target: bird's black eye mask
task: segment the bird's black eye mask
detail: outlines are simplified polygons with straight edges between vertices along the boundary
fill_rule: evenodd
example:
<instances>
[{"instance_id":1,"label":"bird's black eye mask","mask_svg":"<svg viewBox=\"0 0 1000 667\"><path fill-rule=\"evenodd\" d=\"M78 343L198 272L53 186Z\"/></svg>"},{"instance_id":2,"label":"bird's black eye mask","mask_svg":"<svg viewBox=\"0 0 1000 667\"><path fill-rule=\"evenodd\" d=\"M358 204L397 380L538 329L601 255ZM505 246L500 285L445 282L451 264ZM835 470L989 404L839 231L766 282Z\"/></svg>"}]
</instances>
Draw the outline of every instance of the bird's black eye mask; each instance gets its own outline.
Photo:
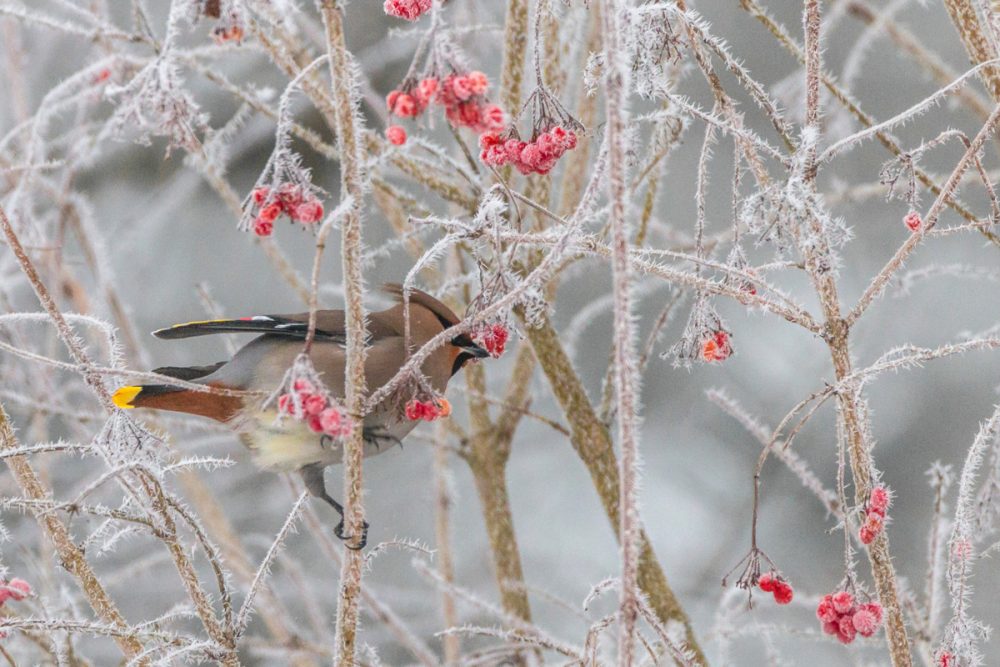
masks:
<instances>
[{"instance_id":1,"label":"bird's black eye mask","mask_svg":"<svg viewBox=\"0 0 1000 667\"><path fill-rule=\"evenodd\" d=\"M471 337L466 334L461 334L451 339L451 345L461 350L454 361L452 371L452 375L458 372L469 361L490 356L488 352L473 341Z\"/></svg>"}]
</instances>

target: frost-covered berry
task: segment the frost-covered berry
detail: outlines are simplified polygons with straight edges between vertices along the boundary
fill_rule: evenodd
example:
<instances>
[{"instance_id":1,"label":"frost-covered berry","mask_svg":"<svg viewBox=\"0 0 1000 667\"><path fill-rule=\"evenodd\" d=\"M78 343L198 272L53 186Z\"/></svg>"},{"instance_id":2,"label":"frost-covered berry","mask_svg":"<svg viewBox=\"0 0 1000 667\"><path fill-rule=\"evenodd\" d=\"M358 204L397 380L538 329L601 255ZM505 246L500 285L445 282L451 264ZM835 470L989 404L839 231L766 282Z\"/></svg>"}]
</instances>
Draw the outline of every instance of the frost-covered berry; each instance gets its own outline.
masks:
<instances>
[{"instance_id":1,"label":"frost-covered berry","mask_svg":"<svg viewBox=\"0 0 1000 667\"><path fill-rule=\"evenodd\" d=\"M327 406L327 399L323 396L319 394L311 394L302 401L303 410L306 415L312 416L319 415Z\"/></svg>"},{"instance_id":2,"label":"frost-covered berry","mask_svg":"<svg viewBox=\"0 0 1000 667\"><path fill-rule=\"evenodd\" d=\"M846 614L850 613L854 606L854 597L849 591L838 591L832 595L831 600L834 609L840 614Z\"/></svg>"},{"instance_id":3,"label":"frost-covered berry","mask_svg":"<svg viewBox=\"0 0 1000 667\"><path fill-rule=\"evenodd\" d=\"M864 605L851 616L852 623L857 633L865 637L870 637L879 629L881 622L881 617L875 615L868 605Z\"/></svg>"},{"instance_id":4,"label":"frost-covered berry","mask_svg":"<svg viewBox=\"0 0 1000 667\"><path fill-rule=\"evenodd\" d=\"M759 578L758 583L759 588L764 592L772 592L775 590L776 580L772 574L764 574Z\"/></svg>"},{"instance_id":5,"label":"frost-covered berry","mask_svg":"<svg viewBox=\"0 0 1000 667\"><path fill-rule=\"evenodd\" d=\"M20 601L32 594L32 587L26 580L19 578L13 578L6 586L10 598L16 601Z\"/></svg>"},{"instance_id":6,"label":"frost-covered berry","mask_svg":"<svg viewBox=\"0 0 1000 667\"><path fill-rule=\"evenodd\" d=\"M398 146L403 145L407 139L407 135L405 130L402 126L396 125L392 125L386 128L386 139L392 144Z\"/></svg>"},{"instance_id":7,"label":"frost-covered berry","mask_svg":"<svg viewBox=\"0 0 1000 667\"><path fill-rule=\"evenodd\" d=\"M702 342L702 358L707 362L720 362L726 360L732 353L732 349L729 333L723 330L719 330L714 332Z\"/></svg>"},{"instance_id":8,"label":"frost-covered berry","mask_svg":"<svg viewBox=\"0 0 1000 667\"><path fill-rule=\"evenodd\" d=\"M297 205L294 210L290 215L293 219L303 224L313 224L322 219L324 211L323 204L316 199L309 199Z\"/></svg>"},{"instance_id":9,"label":"frost-covered berry","mask_svg":"<svg viewBox=\"0 0 1000 667\"><path fill-rule=\"evenodd\" d=\"M915 211L911 211L904 217L904 223L911 232L916 232L920 230L923 225L923 222L919 213Z\"/></svg>"},{"instance_id":10,"label":"frost-covered berry","mask_svg":"<svg viewBox=\"0 0 1000 667\"><path fill-rule=\"evenodd\" d=\"M483 346L493 358L499 358L503 354L509 334L505 326L499 323L496 323L479 332L476 337L481 341Z\"/></svg>"},{"instance_id":11,"label":"frost-covered berry","mask_svg":"<svg viewBox=\"0 0 1000 667\"><path fill-rule=\"evenodd\" d=\"M253 230L256 235L262 237L269 237L273 232L273 222L269 222L259 218L255 220Z\"/></svg>"},{"instance_id":12,"label":"frost-covered berry","mask_svg":"<svg viewBox=\"0 0 1000 667\"><path fill-rule=\"evenodd\" d=\"M826 594L821 600L817 607L816 614L817 618L825 624L830 623L834 623L838 621L840 615L834 607L832 600L832 595ZM829 634L835 634L835 630L834 632Z\"/></svg>"},{"instance_id":13,"label":"frost-covered berry","mask_svg":"<svg viewBox=\"0 0 1000 667\"><path fill-rule=\"evenodd\" d=\"M869 500L869 511L874 511L879 513L884 516L886 513L891 501L889 490L883 485L879 485L872 489Z\"/></svg>"},{"instance_id":14,"label":"frost-covered berry","mask_svg":"<svg viewBox=\"0 0 1000 667\"><path fill-rule=\"evenodd\" d=\"M263 207L258 213L257 220L266 223L273 223L281 214L283 210L282 204L278 202L275 202Z\"/></svg>"},{"instance_id":15,"label":"frost-covered berry","mask_svg":"<svg viewBox=\"0 0 1000 667\"><path fill-rule=\"evenodd\" d=\"M782 580L775 581L775 587L773 593L774 598L777 603L783 605L788 604L792 601L794 593L790 584Z\"/></svg>"}]
</instances>

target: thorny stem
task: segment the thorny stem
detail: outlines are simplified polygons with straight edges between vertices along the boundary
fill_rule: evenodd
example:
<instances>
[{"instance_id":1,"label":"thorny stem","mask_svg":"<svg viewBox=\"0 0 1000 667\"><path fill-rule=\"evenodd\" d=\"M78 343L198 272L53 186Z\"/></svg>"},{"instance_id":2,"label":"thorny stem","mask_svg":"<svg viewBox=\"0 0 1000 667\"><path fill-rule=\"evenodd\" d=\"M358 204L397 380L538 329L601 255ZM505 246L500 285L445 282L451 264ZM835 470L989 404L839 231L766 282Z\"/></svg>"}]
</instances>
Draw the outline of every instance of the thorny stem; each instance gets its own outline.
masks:
<instances>
[{"instance_id":1,"label":"thorny stem","mask_svg":"<svg viewBox=\"0 0 1000 667\"><path fill-rule=\"evenodd\" d=\"M810 232L822 241L807 252L806 265L826 316L826 333L824 338L829 348L838 382L852 373L849 346L849 324L843 319L836 282L821 255L826 253L825 232L814 215L809 215ZM887 531L882 531L870 546L868 552L879 600L885 611L885 629L893 667L908 667L912 663L906 628L898 598L898 585L894 568L890 558ZM864 398L849 389L838 393L840 413L849 443L849 454L855 485L856 500L860 505L871 493L874 465L859 412ZM820 51L820 0L806 0L804 15L806 43L805 51L807 100L806 127L818 133L821 60ZM816 168L815 151L817 137L813 137L806 160L804 180L815 189ZM844 530L849 530L849 522L845 521Z\"/></svg>"},{"instance_id":2,"label":"thorny stem","mask_svg":"<svg viewBox=\"0 0 1000 667\"><path fill-rule=\"evenodd\" d=\"M637 503L638 467L638 438L636 420L637 411L634 362L635 356L635 335L631 298L632 273L626 212L625 130L627 121L625 86L626 76L621 50L619 16L622 9L619 0L604 0L601 7L604 30L604 52L607 70L605 76L608 165L607 176L613 251L614 338L614 383L616 391L620 456L620 472L619 531L622 548L622 558L619 617L618 662L622 667L631 667L635 658L634 638L639 611L638 594L639 520Z\"/></svg>"},{"instance_id":3,"label":"thorny stem","mask_svg":"<svg viewBox=\"0 0 1000 667\"><path fill-rule=\"evenodd\" d=\"M363 423L362 419L365 388L366 328L363 295L361 213L363 186L359 157L360 127L356 114L357 92L351 69L350 56L345 46L342 10L336 0L318 0L325 27L332 85L336 101L335 122L339 142L341 173L341 196L352 198L342 222L342 249L343 283L345 290L346 367L345 372L345 408L354 419L352 432L344 444L344 462L345 528L348 534L357 537L364 534L362 499ZM336 664L345 666L354 664L355 659L363 558L357 550L347 550L342 565L336 632Z\"/></svg>"}]
</instances>

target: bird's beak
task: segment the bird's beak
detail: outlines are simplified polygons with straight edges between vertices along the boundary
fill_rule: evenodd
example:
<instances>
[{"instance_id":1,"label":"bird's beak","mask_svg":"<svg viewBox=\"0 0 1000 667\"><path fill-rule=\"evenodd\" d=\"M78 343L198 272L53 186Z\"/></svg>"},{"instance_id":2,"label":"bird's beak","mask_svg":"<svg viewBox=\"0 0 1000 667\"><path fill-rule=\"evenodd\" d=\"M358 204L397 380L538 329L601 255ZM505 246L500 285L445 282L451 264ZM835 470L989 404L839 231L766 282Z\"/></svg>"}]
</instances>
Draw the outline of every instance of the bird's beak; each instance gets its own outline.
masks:
<instances>
[{"instance_id":1,"label":"bird's beak","mask_svg":"<svg viewBox=\"0 0 1000 667\"><path fill-rule=\"evenodd\" d=\"M461 349L477 359L485 358L491 356L489 352L480 346L474 343L470 343L461 347Z\"/></svg>"}]
</instances>

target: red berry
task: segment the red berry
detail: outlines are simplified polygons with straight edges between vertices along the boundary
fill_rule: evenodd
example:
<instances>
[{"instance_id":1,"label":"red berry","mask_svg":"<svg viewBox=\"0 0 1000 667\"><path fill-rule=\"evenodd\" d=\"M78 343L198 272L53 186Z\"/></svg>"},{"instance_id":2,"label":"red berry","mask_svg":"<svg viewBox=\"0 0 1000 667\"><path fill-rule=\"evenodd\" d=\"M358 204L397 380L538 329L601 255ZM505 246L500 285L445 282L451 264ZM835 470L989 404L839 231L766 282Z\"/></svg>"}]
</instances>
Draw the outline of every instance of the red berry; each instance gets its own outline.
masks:
<instances>
[{"instance_id":1,"label":"red berry","mask_svg":"<svg viewBox=\"0 0 1000 667\"><path fill-rule=\"evenodd\" d=\"M852 616L848 615L843 615L838 622L838 638L842 643L847 644L851 643L855 638L857 631L853 624Z\"/></svg>"},{"instance_id":2,"label":"red berry","mask_svg":"<svg viewBox=\"0 0 1000 667\"><path fill-rule=\"evenodd\" d=\"M873 615L877 623L881 624L883 617L883 610L882 605L876 602L868 603L861 606L862 609L867 611Z\"/></svg>"},{"instance_id":3,"label":"red berry","mask_svg":"<svg viewBox=\"0 0 1000 667\"><path fill-rule=\"evenodd\" d=\"M869 500L869 510L878 512L884 516L891 502L890 494L887 488L883 485L879 485L872 489Z\"/></svg>"},{"instance_id":4,"label":"red berry","mask_svg":"<svg viewBox=\"0 0 1000 667\"><path fill-rule=\"evenodd\" d=\"M919 213L915 211L911 211L904 217L904 223L911 232L917 232L923 226L923 222Z\"/></svg>"},{"instance_id":5,"label":"red berry","mask_svg":"<svg viewBox=\"0 0 1000 667\"><path fill-rule=\"evenodd\" d=\"M866 524L861 527L859 531L859 540L865 545L870 545L874 540L877 536L877 533L873 530Z\"/></svg>"},{"instance_id":6,"label":"red berry","mask_svg":"<svg viewBox=\"0 0 1000 667\"><path fill-rule=\"evenodd\" d=\"M793 590L790 584L780 580L776 582L773 594L776 602L783 605L791 602L793 598Z\"/></svg>"},{"instance_id":7,"label":"red berry","mask_svg":"<svg viewBox=\"0 0 1000 667\"><path fill-rule=\"evenodd\" d=\"M405 93L401 93L396 100L393 109L393 113L398 116L404 118L417 116L419 112L416 100L410 95Z\"/></svg>"},{"instance_id":8,"label":"red berry","mask_svg":"<svg viewBox=\"0 0 1000 667\"><path fill-rule=\"evenodd\" d=\"M823 597L818 606L816 612L817 617L821 622L826 623L836 622L839 618L840 615L834 608L832 600L832 595L827 594Z\"/></svg>"},{"instance_id":9,"label":"red berry","mask_svg":"<svg viewBox=\"0 0 1000 667\"><path fill-rule=\"evenodd\" d=\"M822 628L824 633L831 635L838 635L839 631L839 620L834 620L832 621L827 621L823 622Z\"/></svg>"},{"instance_id":10,"label":"red berry","mask_svg":"<svg viewBox=\"0 0 1000 667\"><path fill-rule=\"evenodd\" d=\"M772 592L775 590L775 586L778 582L772 574L763 574L758 581L758 585L761 590L765 592Z\"/></svg>"},{"instance_id":11,"label":"red berry","mask_svg":"<svg viewBox=\"0 0 1000 667\"><path fill-rule=\"evenodd\" d=\"M424 413L424 404L416 399L413 399L406 404L405 411L406 417L412 421L416 421L422 418Z\"/></svg>"},{"instance_id":12,"label":"red berry","mask_svg":"<svg viewBox=\"0 0 1000 667\"><path fill-rule=\"evenodd\" d=\"M386 139L392 144L397 146L402 145L407 141L407 134L404 128L398 125L391 125L386 130Z\"/></svg>"},{"instance_id":13,"label":"red berry","mask_svg":"<svg viewBox=\"0 0 1000 667\"><path fill-rule=\"evenodd\" d=\"M321 420L319 415L310 415L306 417L306 422L311 431L315 433L323 433L324 431Z\"/></svg>"},{"instance_id":14,"label":"red berry","mask_svg":"<svg viewBox=\"0 0 1000 667\"><path fill-rule=\"evenodd\" d=\"M268 222L257 218L254 224L253 230L256 235L262 237L269 237L273 232L273 222Z\"/></svg>"},{"instance_id":15,"label":"red berry","mask_svg":"<svg viewBox=\"0 0 1000 667\"><path fill-rule=\"evenodd\" d=\"M864 637L871 637L878 629L880 624L879 621L872 612L864 608L855 612L851 618L855 630Z\"/></svg>"},{"instance_id":16,"label":"red berry","mask_svg":"<svg viewBox=\"0 0 1000 667\"><path fill-rule=\"evenodd\" d=\"M267 223L272 223L281 215L283 207L280 203L275 202L261 208L258 214L257 220Z\"/></svg>"},{"instance_id":17,"label":"red berry","mask_svg":"<svg viewBox=\"0 0 1000 667\"><path fill-rule=\"evenodd\" d=\"M723 330L719 330L712 333L711 337L704 340L702 344L702 358L707 362L721 362L733 354L728 332Z\"/></svg>"},{"instance_id":18,"label":"red berry","mask_svg":"<svg viewBox=\"0 0 1000 667\"><path fill-rule=\"evenodd\" d=\"M322 394L313 394L303 400L303 410L307 416L312 416L319 415L327 406L327 400Z\"/></svg>"},{"instance_id":19,"label":"red berry","mask_svg":"<svg viewBox=\"0 0 1000 667\"><path fill-rule=\"evenodd\" d=\"M957 663L953 655L949 652L945 651L941 651L936 658L936 665L939 667L957 667Z\"/></svg>"},{"instance_id":20,"label":"red berry","mask_svg":"<svg viewBox=\"0 0 1000 667\"><path fill-rule=\"evenodd\" d=\"M19 578L14 578L7 584L9 591L10 597L16 601L22 600L32 593L32 586L26 581Z\"/></svg>"},{"instance_id":21,"label":"red berry","mask_svg":"<svg viewBox=\"0 0 1000 667\"><path fill-rule=\"evenodd\" d=\"M854 599L852 594L846 591L840 591L833 594L831 599L834 609L840 614L848 614L852 612L854 607Z\"/></svg>"},{"instance_id":22,"label":"red berry","mask_svg":"<svg viewBox=\"0 0 1000 667\"><path fill-rule=\"evenodd\" d=\"M297 205L291 215L292 218L303 224L314 224L322 219L324 211L323 204L314 198Z\"/></svg>"},{"instance_id":23,"label":"red berry","mask_svg":"<svg viewBox=\"0 0 1000 667\"><path fill-rule=\"evenodd\" d=\"M293 386L293 390L299 393L310 394L315 392L315 386L307 379L301 378L294 381Z\"/></svg>"}]
</instances>

